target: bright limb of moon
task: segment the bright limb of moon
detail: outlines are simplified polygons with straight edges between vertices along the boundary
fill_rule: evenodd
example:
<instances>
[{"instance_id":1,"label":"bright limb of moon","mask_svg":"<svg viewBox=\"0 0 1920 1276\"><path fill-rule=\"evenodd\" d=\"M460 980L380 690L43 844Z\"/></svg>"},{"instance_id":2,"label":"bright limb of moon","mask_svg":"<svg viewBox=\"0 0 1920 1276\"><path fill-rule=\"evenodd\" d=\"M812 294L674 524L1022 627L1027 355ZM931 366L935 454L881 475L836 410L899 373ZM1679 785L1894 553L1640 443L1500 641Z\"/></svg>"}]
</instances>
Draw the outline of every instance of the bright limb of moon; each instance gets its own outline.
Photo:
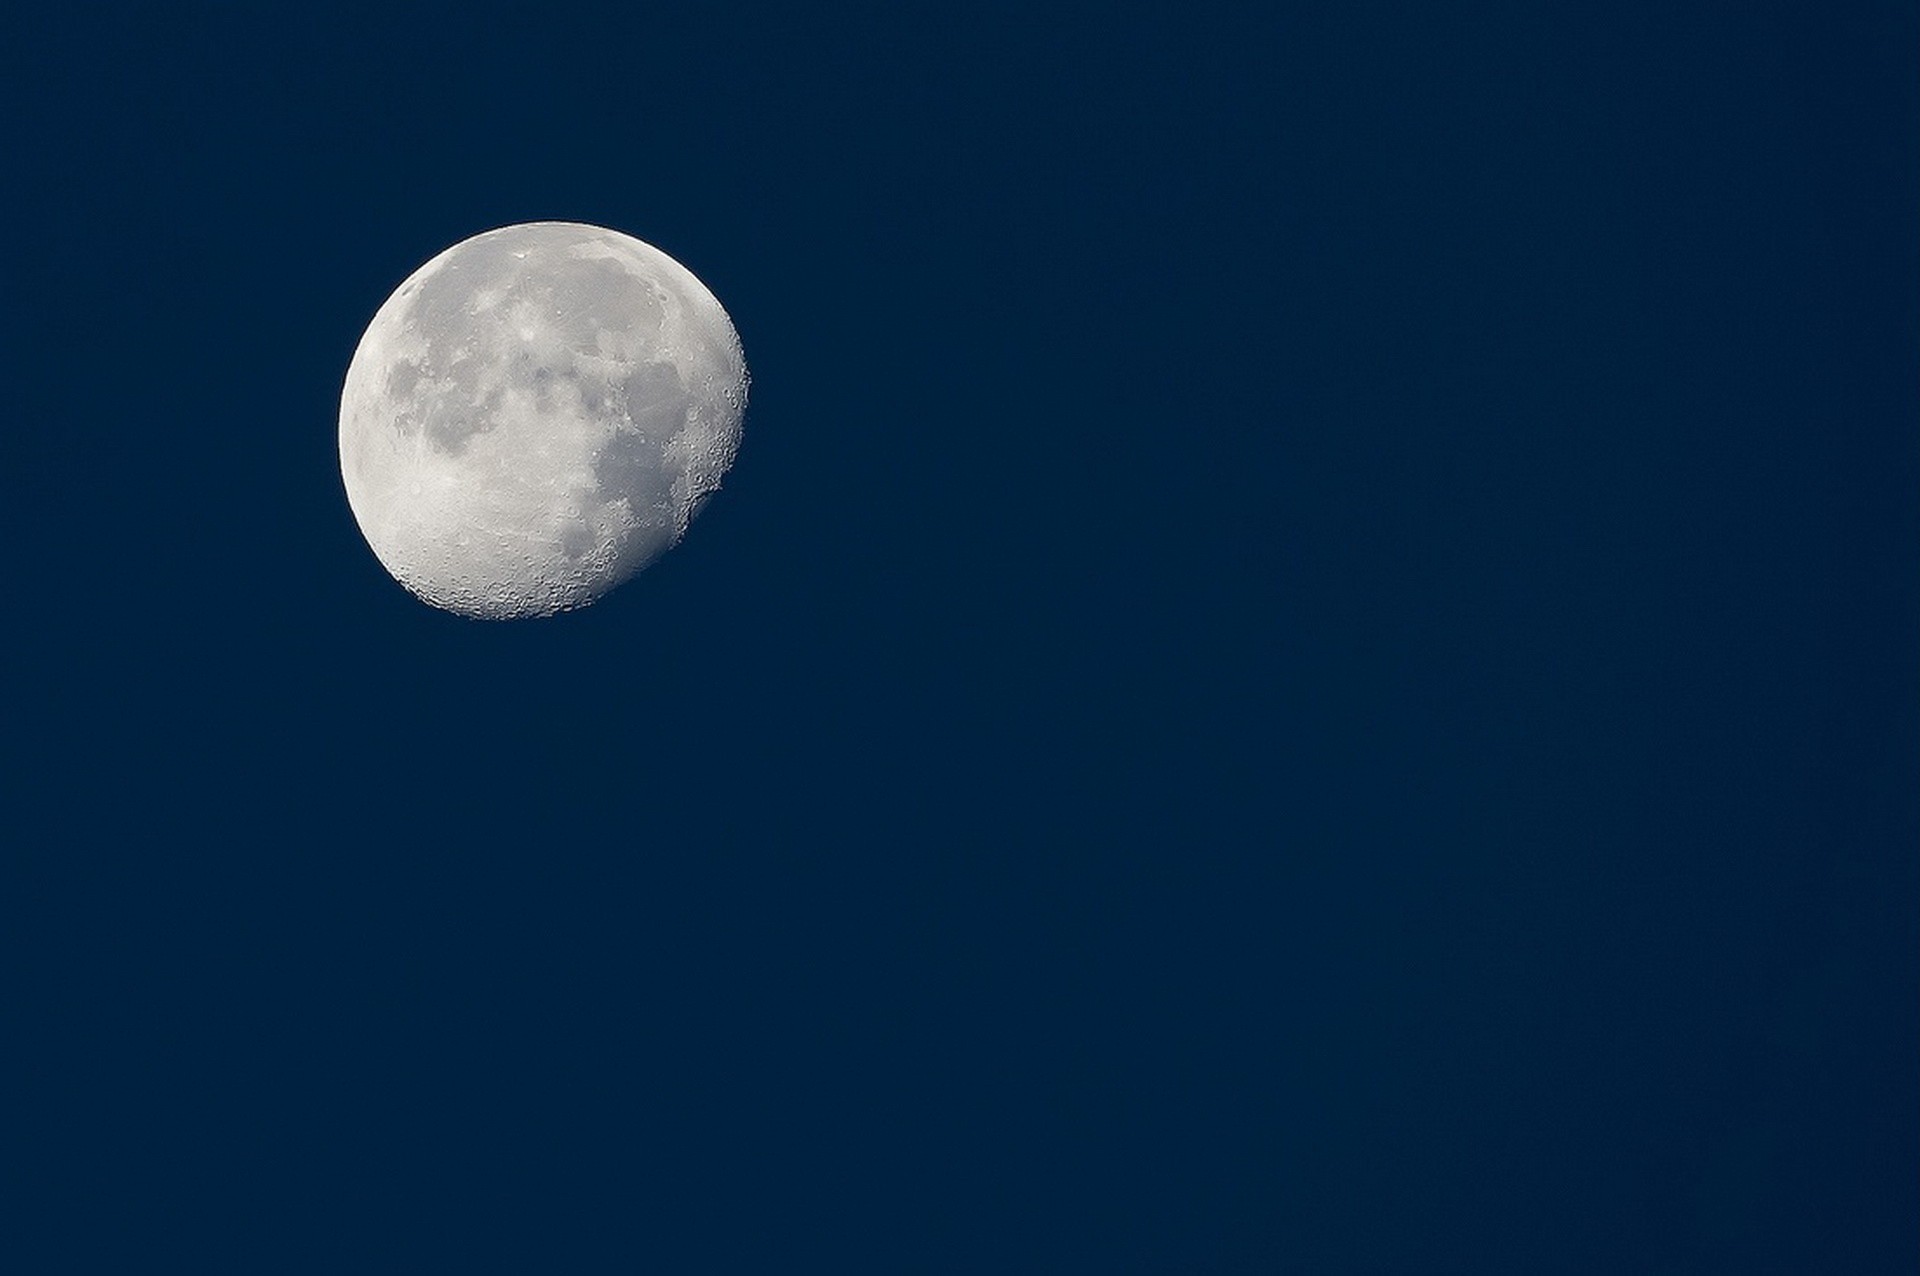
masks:
<instances>
[{"instance_id":1,"label":"bright limb of moon","mask_svg":"<svg viewBox=\"0 0 1920 1276\"><path fill-rule=\"evenodd\" d=\"M427 603L465 616L494 619L540 616L586 605L642 570L679 540L736 455L749 381L738 336L720 303L694 275L660 250L620 232L578 223L540 222L492 230L454 245L419 268L380 307L355 350L343 388L339 426L340 462L350 507L373 553L398 582Z\"/></svg>"}]
</instances>

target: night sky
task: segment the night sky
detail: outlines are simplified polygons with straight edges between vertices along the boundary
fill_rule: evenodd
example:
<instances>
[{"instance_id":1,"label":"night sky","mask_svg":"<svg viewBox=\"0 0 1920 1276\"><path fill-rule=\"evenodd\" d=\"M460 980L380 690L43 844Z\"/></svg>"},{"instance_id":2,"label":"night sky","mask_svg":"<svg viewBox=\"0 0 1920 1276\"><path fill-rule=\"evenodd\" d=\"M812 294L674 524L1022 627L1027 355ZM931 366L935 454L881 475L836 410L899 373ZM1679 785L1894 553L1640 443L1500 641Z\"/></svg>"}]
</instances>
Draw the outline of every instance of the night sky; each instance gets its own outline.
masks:
<instances>
[{"instance_id":1,"label":"night sky","mask_svg":"<svg viewBox=\"0 0 1920 1276\"><path fill-rule=\"evenodd\" d=\"M1920 1259L1920 21L1909 3L791 5L262 7L218 16L173 5L45 5L0 33L9 334L4 858L9 1272L1314 1273L1911 1273ZM428 609L385 575L347 509L335 447L341 378L374 309L426 258L482 229L544 218L605 224L672 253L728 307L754 376L739 462L680 548L590 609L543 621L487 625Z\"/></svg>"}]
</instances>

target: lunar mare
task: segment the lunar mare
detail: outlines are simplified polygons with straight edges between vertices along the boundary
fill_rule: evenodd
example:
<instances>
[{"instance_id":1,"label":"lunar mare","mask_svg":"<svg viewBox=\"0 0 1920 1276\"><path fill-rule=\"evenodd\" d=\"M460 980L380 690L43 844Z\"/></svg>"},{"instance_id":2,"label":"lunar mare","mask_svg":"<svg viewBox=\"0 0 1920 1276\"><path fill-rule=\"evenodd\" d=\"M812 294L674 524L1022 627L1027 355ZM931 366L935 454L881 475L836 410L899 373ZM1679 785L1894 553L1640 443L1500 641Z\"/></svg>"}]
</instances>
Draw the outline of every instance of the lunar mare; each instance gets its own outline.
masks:
<instances>
[{"instance_id":1,"label":"lunar mare","mask_svg":"<svg viewBox=\"0 0 1920 1276\"><path fill-rule=\"evenodd\" d=\"M355 351L343 388L339 426L340 465L350 507L374 555L398 581L426 603L464 615L494 619L540 616L588 604L637 573L677 543L736 455L749 381L738 336L721 305L700 281L668 255L629 235L585 224L546 222L509 226L470 238L437 255L404 281L376 313Z\"/></svg>"}]
</instances>

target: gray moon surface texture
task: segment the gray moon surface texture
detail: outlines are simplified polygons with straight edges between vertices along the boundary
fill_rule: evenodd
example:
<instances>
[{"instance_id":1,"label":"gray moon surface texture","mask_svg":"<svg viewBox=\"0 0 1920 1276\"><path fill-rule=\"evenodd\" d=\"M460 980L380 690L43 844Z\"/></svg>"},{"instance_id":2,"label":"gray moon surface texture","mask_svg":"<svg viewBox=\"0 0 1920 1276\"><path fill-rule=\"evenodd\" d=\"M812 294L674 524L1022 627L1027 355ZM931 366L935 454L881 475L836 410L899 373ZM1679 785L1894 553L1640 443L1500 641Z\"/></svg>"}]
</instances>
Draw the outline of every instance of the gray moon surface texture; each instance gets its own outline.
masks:
<instances>
[{"instance_id":1,"label":"gray moon surface texture","mask_svg":"<svg viewBox=\"0 0 1920 1276\"><path fill-rule=\"evenodd\" d=\"M346 376L338 424L342 476L352 513L377 558L400 584L431 605L469 617L499 619L541 616L587 605L647 567L678 542L737 454L749 379L738 335L719 301L692 273L657 248L617 231L577 223L541 222L502 227L464 240L419 267L379 308L356 349Z\"/></svg>"}]
</instances>

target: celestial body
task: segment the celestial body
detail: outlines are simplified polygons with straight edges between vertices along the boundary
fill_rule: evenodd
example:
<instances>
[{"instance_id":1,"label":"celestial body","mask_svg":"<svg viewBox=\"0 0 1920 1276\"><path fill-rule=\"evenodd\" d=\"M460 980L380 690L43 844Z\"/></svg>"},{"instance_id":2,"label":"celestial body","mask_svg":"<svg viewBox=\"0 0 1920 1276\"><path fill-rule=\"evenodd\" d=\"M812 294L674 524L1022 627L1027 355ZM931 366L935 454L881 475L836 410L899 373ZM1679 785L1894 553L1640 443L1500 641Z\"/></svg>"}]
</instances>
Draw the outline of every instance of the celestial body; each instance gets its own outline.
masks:
<instances>
[{"instance_id":1,"label":"celestial body","mask_svg":"<svg viewBox=\"0 0 1920 1276\"><path fill-rule=\"evenodd\" d=\"M627 234L580 223L540 222L508 226L461 241L418 268L380 307L362 337L345 376L339 422L340 465L349 505L374 555L394 578L424 602L468 617L496 619L542 616L590 604L676 545L735 457L749 381L738 336L721 304L692 273L661 251Z\"/></svg>"}]
</instances>

